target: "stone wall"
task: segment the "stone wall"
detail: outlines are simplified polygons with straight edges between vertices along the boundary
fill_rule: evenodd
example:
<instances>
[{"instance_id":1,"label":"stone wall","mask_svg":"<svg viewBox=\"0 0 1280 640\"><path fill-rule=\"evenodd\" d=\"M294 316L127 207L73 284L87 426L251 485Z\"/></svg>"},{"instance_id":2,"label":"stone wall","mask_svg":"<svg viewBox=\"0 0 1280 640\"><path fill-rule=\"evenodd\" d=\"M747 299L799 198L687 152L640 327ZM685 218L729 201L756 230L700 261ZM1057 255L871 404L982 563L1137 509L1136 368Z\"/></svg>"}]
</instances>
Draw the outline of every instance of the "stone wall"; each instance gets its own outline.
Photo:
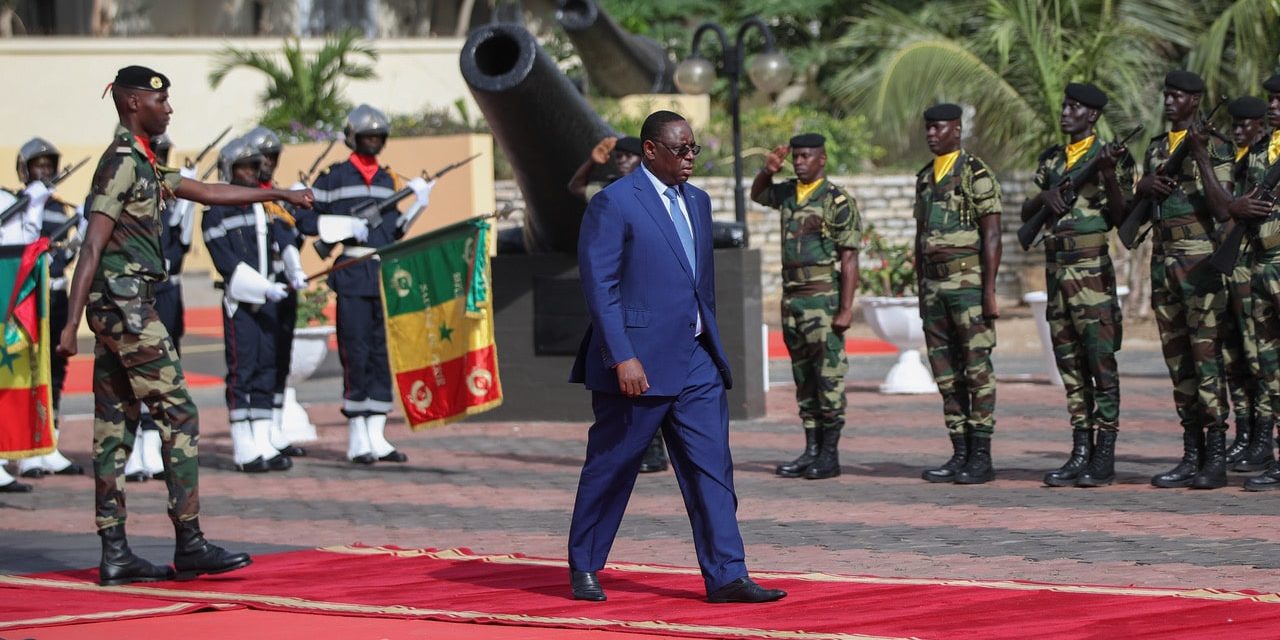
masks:
<instances>
[{"instance_id":1,"label":"stone wall","mask_svg":"<svg viewBox=\"0 0 1280 640\"><path fill-rule=\"evenodd\" d=\"M915 231L912 209L915 176L910 174L832 176L833 181L850 192L858 203L865 225L871 223L889 242L912 243ZM1043 287L1040 271L1043 265L1042 253L1038 248L1026 253L1018 246L1016 231L1019 224L1019 210L1028 189L1032 187L1030 173L1001 177L1004 207L1003 224L1003 259L997 282L1000 297L1020 301L1023 292ZM780 298L780 222L778 212L747 200L747 213L751 245L762 251L762 292L767 310L775 308L769 303ZM710 194L715 220L734 221L734 201L731 177L695 178L694 183ZM519 211L501 226L519 226L524 200L513 180L495 181L495 195L498 208L510 202ZM749 177L744 179L744 185L749 188Z\"/></svg>"}]
</instances>

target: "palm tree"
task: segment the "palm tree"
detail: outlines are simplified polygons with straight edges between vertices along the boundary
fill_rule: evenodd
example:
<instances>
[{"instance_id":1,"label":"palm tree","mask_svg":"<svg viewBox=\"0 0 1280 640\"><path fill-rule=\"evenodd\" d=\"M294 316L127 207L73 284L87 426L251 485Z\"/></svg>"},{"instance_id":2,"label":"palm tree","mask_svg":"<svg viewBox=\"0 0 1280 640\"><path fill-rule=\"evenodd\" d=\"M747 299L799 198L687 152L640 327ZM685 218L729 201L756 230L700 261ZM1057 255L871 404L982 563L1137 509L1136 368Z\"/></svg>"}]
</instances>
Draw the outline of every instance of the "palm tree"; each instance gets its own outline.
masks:
<instances>
[{"instance_id":1,"label":"palm tree","mask_svg":"<svg viewBox=\"0 0 1280 640\"><path fill-rule=\"evenodd\" d=\"M1277 62L1276 42L1280 40L1280 0L1204 0L1200 3L1201 15L1213 20L1198 38L1189 56L1188 67L1204 76L1209 91L1215 94L1223 93L1230 95L1259 95L1261 81L1276 70Z\"/></svg>"},{"instance_id":2,"label":"palm tree","mask_svg":"<svg viewBox=\"0 0 1280 640\"><path fill-rule=\"evenodd\" d=\"M287 66L281 66L275 56L229 46L220 53L214 70L209 77L211 87L216 88L231 71L241 67L258 70L268 76L269 84L261 99L267 109L261 120L264 125L277 130L287 129L293 122L307 126L325 125L329 128L340 123L351 105L341 97L341 81L345 79L367 79L375 77L374 66L353 61L360 58L374 63L378 57L376 50L370 45L360 41L358 32L348 31L326 38L322 47L310 58L304 56L298 38L285 39L282 52Z\"/></svg>"}]
</instances>

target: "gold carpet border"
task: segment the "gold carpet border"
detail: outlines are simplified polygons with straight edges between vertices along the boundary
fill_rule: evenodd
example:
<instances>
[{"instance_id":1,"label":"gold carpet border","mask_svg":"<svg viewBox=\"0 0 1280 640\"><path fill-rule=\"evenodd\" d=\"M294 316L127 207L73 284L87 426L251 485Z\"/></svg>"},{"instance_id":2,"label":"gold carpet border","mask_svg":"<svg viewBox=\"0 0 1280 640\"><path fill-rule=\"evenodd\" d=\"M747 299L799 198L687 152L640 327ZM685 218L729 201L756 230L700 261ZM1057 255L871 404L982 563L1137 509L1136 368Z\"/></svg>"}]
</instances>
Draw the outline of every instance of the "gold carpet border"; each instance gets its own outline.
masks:
<instances>
[{"instance_id":1,"label":"gold carpet border","mask_svg":"<svg viewBox=\"0 0 1280 640\"><path fill-rule=\"evenodd\" d=\"M446 618L469 622L487 621L502 622L517 626L538 624L571 628L579 627L591 629L612 628L658 632L679 632L778 640L918 640L910 637L772 630L665 622L660 620L632 621L579 617L575 618L436 609L397 605L383 606L313 600L298 597L185 590L135 586L100 587L94 583L18 576L0 575L0 585L62 589L76 591L106 591L153 597L167 597L257 604L307 612L364 615L378 615L405 618ZM174 606L190 606L189 602Z\"/></svg>"},{"instance_id":2,"label":"gold carpet border","mask_svg":"<svg viewBox=\"0 0 1280 640\"><path fill-rule=\"evenodd\" d=\"M752 571L752 577L763 579L791 579L818 582L902 586L935 586L984 588L1015 591L1047 591L1064 593L1142 597L1173 597L1224 602L1249 601L1267 604L1280 604L1280 593L1249 594L1233 591L1207 588L1191 589L1028 583L1000 580L901 578L893 577L858 576L822 573L796 573ZM474 554L458 549L434 550L340 545L319 548L320 551L350 555L388 555L398 557L420 557L456 561L475 561L503 564L567 568L566 561L523 557L513 554ZM615 571L701 576L700 570L695 568L660 566L628 563L608 563L605 568Z\"/></svg>"},{"instance_id":3,"label":"gold carpet border","mask_svg":"<svg viewBox=\"0 0 1280 640\"><path fill-rule=\"evenodd\" d=\"M205 607L204 603L179 602L168 606L140 609L130 609L82 614L52 616L48 617L6 621L0 621L0 629L33 626L59 625L109 621L180 613L185 609L193 607Z\"/></svg>"}]
</instances>

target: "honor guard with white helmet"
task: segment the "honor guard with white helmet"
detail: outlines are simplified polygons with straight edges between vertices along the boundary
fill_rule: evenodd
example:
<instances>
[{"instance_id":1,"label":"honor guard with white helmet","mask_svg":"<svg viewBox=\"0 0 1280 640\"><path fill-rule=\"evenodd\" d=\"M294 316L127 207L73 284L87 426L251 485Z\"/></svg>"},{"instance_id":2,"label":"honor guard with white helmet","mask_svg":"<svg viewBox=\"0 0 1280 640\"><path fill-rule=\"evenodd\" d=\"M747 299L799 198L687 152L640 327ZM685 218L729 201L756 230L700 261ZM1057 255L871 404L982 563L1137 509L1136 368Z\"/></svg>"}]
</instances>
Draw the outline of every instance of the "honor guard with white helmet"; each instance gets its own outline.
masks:
<instances>
[{"instance_id":1,"label":"honor guard with white helmet","mask_svg":"<svg viewBox=\"0 0 1280 640\"><path fill-rule=\"evenodd\" d=\"M404 462L408 457L387 441L384 432L388 412L392 407L392 384L388 360L377 260L333 271L327 283L337 296L337 334L340 358L344 370L343 413L348 419L349 433L348 458L355 463ZM385 146L389 130L389 119L379 110L363 103L351 111L344 126L345 143L353 151L347 160L332 165L317 177L312 186L316 201L314 214L299 219L304 233L319 235L319 226L346 229L343 252L334 262L335 267L368 255L402 238L414 218L425 208L432 184L418 177L407 184L415 190L416 201L404 215L393 207L383 210L381 223L372 229L364 219L351 215L361 207L390 197L406 185L391 169L379 166L377 158Z\"/></svg>"},{"instance_id":2,"label":"honor guard with white helmet","mask_svg":"<svg viewBox=\"0 0 1280 640\"><path fill-rule=\"evenodd\" d=\"M294 445L284 421L284 400L291 363L293 336L297 314L298 292L308 287L307 277L302 267L300 251L302 239L297 227L295 210L286 201L263 203L264 210L277 222L281 240L281 255L289 288L286 297L277 303L278 322L273 326L275 333L274 351L276 358L274 390L272 401L270 444L285 456L298 457L306 455L306 449ZM274 176L282 149L281 141L275 132L263 126L257 126L243 137L261 158L258 180L262 188L274 188Z\"/></svg>"},{"instance_id":3,"label":"honor guard with white helmet","mask_svg":"<svg viewBox=\"0 0 1280 640\"><path fill-rule=\"evenodd\" d=\"M293 462L270 444L270 435L277 362L275 326L279 324L279 303L287 297L289 288L281 256L283 246L290 246L292 235L277 218L268 214L263 202L239 206L214 205L205 211L202 221L203 237L213 263L224 283L223 313L226 366L226 399L229 416L235 467L238 471L253 473L288 470ZM262 157L246 138L236 138L222 148L217 161L221 179L233 185L258 188Z\"/></svg>"},{"instance_id":4,"label":"honor guard with white helmet","mask_svg":"<svg viewBox=\"0 0 1280 640\"><path fill-rule=\"evenodd\" d=\"M32 201L24 215L14 215L14 226L5 224L4 244L26 244L41 236L49 237L75 214L75 208L50 193L40 201L32 193ZM44 138L34 137L21 146L17 157L16 170L28 193L41 191L57 176L61 157L59 150ZM59 327L66 323L68 310L66 267L75 255L74 250L65 248L49 251L50 298L49 302L50 326ZM84 473L84 468L68 459L55 449L51 454L21 460L18 465L20 476L27 478L39 478L47 474L78 475ZM51 354L51 382L56 434L60 435L60 400L66 376L67 358ZM6 233L15 228L19 233Z\"/></svg>"}]
</instances>

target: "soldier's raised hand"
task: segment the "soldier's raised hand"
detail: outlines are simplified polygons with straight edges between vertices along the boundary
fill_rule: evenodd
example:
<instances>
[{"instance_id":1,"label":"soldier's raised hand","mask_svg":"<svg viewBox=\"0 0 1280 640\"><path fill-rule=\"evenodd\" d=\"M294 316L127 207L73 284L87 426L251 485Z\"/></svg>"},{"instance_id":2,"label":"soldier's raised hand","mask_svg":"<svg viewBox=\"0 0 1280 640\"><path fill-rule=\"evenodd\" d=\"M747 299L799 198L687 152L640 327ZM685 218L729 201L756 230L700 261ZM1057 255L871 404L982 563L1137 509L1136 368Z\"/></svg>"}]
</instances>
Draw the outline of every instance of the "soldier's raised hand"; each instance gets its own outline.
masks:
<instances>
[{"instance_id":1,"label":"soldier's raised hand","mask_svg":"<svg viewBox=\"0 0 1280 640\"><path fill-rule=\"evenodd\" d=\"M779 145L772 151L766 155L764 168L767 173L772 174L778 173L782 168L785 163L787 155L791 152L789 145Z\"/></svg>"},{"instance_id":2,"label":"soldier's raised hand","mask_svg":"<svg viewBox=\"0 0 1280 640\"><path fill-rule=\"evenodd\" d=\"M595 164L602 165L608 161L610 154L616 145L618 138L613 136L609 136L602 139L593 149L591 153L591 159Z\"/></svg>"}]
</instances>

